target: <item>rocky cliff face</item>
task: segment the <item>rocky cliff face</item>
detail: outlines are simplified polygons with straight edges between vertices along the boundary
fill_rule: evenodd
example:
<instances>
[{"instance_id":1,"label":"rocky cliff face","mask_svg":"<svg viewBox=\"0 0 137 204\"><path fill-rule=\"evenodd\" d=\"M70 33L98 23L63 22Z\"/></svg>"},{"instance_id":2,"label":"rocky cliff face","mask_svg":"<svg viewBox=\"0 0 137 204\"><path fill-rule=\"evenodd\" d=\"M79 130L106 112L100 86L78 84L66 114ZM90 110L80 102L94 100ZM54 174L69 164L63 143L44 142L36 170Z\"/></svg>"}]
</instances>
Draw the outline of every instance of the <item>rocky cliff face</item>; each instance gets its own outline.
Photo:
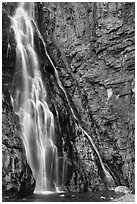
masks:
<instances>
[{"instance_id":1,"label":"rocky cliff face","mask_svg":"<svg viewBox=\"0 0 137 204\"><path fill-rule=\"evenodd\" d=\"M135 30L135 7L134 3L90 3L86 2L82 3L65 2L63 3L45 3L39 6L43 6L43 20L39 27L48 44L50 54L55 61L59 74L61 80L75 107L78 113L83 126L92 137L104 161L114 174L118 185L126 185L134 188L134 102L134 78ZM82 142L78 138L79 146Z\"/></svg>"},{"instance_id":2,"label":"rocky cliff face","mask_svg":"<svg viewBox=\"0 0 137 204\"><path fill-rule=\"evenodd\" d=\"M114 178L117 185L125 185L134 191L134 87L134 49L135 28L134 22L135 18L134 13L135 7L134 3L88 3L64 2L48 3L37 3L36 8L36 20L41 33L46 43L48 52L56 67L61 81L69 99L70 104L82 127L92 138L97 148L106 167ZM78 127L65 96L57 83L53 68L45 55L42 43L35 35L36 49L40 60L42 76L47 90L49 106L55 117L56 145L58 146L60 170L62 175L62 164L65 160L65 170L63 185L72 190L78 191L95 190L100 189L105 186L97 157L91 145L83 133ZM12 29L10 29L10 21L7 14L12 14L15 9L15 3L3 4L3 95L4 93L3 105L3 189L8 190L6 176L11 170L13 176L17 180L15 160L18 160L19 172L21 177L21 168L28 169L26 178L33 192L35 184L31 171L27 165L25 157L24 150L20 137L20 130L16 135L16 129L20 129L18 118L15 115L11 106L10 95L14 92L15 86L14 80L16 55L15 50L16 45ZM18 179L18 185L17 189L19 189L21 181ZM9 182L15 180L10 177ZM14 141L13 146L10 145ZM64 154L66 159L63 159Z\"/></svg>"}]
</instances>

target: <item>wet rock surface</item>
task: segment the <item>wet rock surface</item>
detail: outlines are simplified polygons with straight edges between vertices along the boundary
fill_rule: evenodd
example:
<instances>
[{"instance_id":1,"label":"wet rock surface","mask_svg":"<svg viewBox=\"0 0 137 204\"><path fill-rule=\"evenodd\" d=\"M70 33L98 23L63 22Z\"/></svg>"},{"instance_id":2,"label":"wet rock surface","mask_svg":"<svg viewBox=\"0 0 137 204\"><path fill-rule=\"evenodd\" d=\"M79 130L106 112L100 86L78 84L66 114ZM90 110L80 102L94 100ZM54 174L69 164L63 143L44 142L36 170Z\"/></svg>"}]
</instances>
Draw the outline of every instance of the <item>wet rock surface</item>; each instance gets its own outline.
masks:
<instances>
[{"instance_id":1,"label":"wet rock surface","mask_svg":"<svg viewBox=\"0 0 137 204\"><path fill-rule=\"evenodd\" d=\"M135 161L134 150L134 131L135 127L134 120L134 94L135 90L134 85L134 59L135 49L134 44L135 36L134 13L135 7L134 3L115 3L61 2L63 3L55 2L36 3L36 20L40 31L46 43L47 50L56 67L61 81L69 99L70 104L81 125L92 138L97 148L106 167L112 175L117 185L127 186L132 191L134 191L134 165ZM60 175L63 172L62 165L65 159L65 170L63 184L67 190L81 192L89 190L95 192L106 188L98 164L98 159L94 151L89 142L77 125L64 94L58 85L55 76L53 68L46 56L41 42L36 33L35 37L36 49L39 57L42 76L47 91L49 107L55 118L55 127L56 137L55 142L58 148L60 163ZM27 164L22 143L20 136L19 124L17 117L13 111L11 102L10 95L14 94L16 84L15 83L16 46L8 15L12 15L16 6L15 2L3 5L3 93L4 97L3 110L3 133L3 190L12 193L11 187L8 187L8 183L12 183L12 175L17 184L15 184L15 192L22 191L26 182L31 190L26 192L32 193L35 183L30 169ZM28 173L24 177L21 172L28 168ZM13 172L13 160L18 160ZM24 180L24 184L19 188L21 184L20 175ZM11 170L11 175L8 181L6 176ZM15 176L16 170L20 172ZM62 178L59 183L62 184Z\"/></svg>"}]
</instances>

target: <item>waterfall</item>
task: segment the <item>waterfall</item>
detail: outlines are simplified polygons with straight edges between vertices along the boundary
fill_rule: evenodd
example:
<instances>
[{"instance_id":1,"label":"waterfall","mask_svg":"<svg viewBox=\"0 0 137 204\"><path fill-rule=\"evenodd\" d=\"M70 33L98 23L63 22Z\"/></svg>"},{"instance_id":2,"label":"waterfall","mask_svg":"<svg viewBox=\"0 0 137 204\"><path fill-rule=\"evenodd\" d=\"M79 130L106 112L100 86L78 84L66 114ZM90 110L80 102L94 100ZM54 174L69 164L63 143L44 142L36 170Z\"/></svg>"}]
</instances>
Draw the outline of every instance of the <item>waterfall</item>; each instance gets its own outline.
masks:
<instances>
[{"instance_id":1,"label":"waterfall","mask_svg":"<svg viewBox=\"0 0 137 204\"><path fill-rule=\"evenodd\" d=\"M58 173L57 152L57 148L54 143L54 139L55 135L54 130L54 119L53 115L48 106L47 102L47 96L46 91L43 84L39 67L39 63L37 55L35 51L34 44L34 31L32 21L34 12L32 3L20 3L16 10L15 14L11 19L17 45L16 48L16 71L15 75L16 85L16 93L13 102L14 111L19 115L22 132L22 138L25 148L28 163L32 169L34 177L36 181L36 185L35 192L48 191L55 190L57 187Z\"/></svg>"},{"instance_id":2,"label":"waterfall","mask_svg":"<svg viewBox=\"0 0 137 204\"><path fill-rule=\"evenodd\" d=\"M13 17L11 17L12 23L12 27L14 31L17 45L16 50L16 68L17 70L15 75L16 83L16 93L14 99L12 99L13 103L14 110L19 116L22 129L22 138L25 148L28 163L32 169L34 177L36 181L36 185L35 192L53 190L57 189L58 179L58 169L57 148L54 142L55 137L54 126L54 117L48 106L47 102L47 94L42 81L41 74L39 68L39 63L37 55L35 51L34 42L34 29L37 33L37 34L42 42L45 50L45 54L48 58L51 64L54 69L55 75L56 80L66 99L71 112L75 120L76 126L81 130L83 134L88 140L95 152L99 160L100 164L105 176L106 183L113 186L114 182L113 178L110 174L106 169L103 163L99 153L90 135L83 129L78 120L71 106L67 95L59 78L58 73L46 49L46 45L40 32L35 22L33 17L34 13L34 3L20 3Z\"/></svg>"}]
</instances>

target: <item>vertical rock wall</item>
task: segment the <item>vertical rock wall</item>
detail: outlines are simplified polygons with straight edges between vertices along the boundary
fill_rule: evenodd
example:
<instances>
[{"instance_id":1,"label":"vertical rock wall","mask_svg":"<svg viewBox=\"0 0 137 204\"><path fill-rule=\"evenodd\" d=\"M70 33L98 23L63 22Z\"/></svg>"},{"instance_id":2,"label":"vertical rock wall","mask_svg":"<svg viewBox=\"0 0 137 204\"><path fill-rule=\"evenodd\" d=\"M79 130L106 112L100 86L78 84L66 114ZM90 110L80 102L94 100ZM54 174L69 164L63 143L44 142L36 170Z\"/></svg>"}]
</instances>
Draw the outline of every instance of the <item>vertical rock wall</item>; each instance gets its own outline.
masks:
<instances>
[{"instance_id":1,"label":"vertical rock wall","mask_svg":"<svg viewBox=\"0 0 137 204\"><path fill-rule=\"evenodd\" d=\"M48 45L47 49L55 63L61 80L65 88L73 103L76 110L79 114L79 118L85 130L90 134L93 139L106 166L111 170L116 181L117 185L126 185L134 189L134 115L134 82L135 38L135 4L131 2L113 3L64 2L60 3L47 3L39 4L39 8L43 9L43 14L42 19L39 24L40 29L44 38ZM76 145L79 149L83 143L83 139L77 136Z\"/></svg>"}]
</instances>

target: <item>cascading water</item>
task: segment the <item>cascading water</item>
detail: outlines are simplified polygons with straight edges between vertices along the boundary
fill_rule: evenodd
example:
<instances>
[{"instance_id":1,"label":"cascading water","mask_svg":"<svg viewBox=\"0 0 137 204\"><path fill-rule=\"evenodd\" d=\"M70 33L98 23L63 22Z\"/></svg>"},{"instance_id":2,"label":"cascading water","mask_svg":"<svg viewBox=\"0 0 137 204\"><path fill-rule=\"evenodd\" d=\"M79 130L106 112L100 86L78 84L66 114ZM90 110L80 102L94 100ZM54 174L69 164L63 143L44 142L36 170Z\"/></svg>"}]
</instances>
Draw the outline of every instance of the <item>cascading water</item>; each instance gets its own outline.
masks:
<instances>
[{"instance_id":1,"label":"cascading water","mask_svg":"<svg viewBox=\"0 0 137 204\"><path fill-rule=\"evenodd\" d=\"M105 176L106 182L113 185L114 181L112 177L106 169L103 163L99 153L92 139L88 134L81 126L70 104L69 100L65 91L59 78L58 73L50 57L47 52L45 43L41 34L38 29L36 24L33 18L34 11L33 10L33 3L20 3L17 9L15 14L12 18L12 27L14 30L17 43L16 53L17 59L17 63L16 84L17 88L16 90L16 94L13 100L14 111L19 115L21 126L22 124L22 130L23 140L26 152L28 162L33 172L34 177L36 181L36 187L35 192L40 191L45 191L57 188L58 178L58 167L57 148L53 142L54 138L54 119L53 115L48 106L46 102L47 98L46 91L44 87L39 69L39 64L37 55L34 49L34 29L36 30L37 34L41 40L45 49L45 53L54 69L55 75L58 85L63 92L66 98L68 105L75 120L77 128L80 128L83 134L88 140L92 146L98 158L103 171Z\"/></svg>"},{"instance_id":2,"label":"cascading water","mask_svg":"<svg viewBox=\"0 0 137 204\"><path fill-rule=\"evenodd\" d=\"M53 142L54 136L54 119L53 115L48 106L46 102L47 97L45 88L44 87L39 69L39 64L37 55L34 49L34 34L32 22L33 16L33 4L29 3L21 3L16 10L15 15L11 18L12 22L12 27L14 31L17 44L16 51L16 66L17 70L15 78L17 87L16 88L16 93L13 102L14 111L19 115L21 126L22 124L22 137L26 152L27 160L33 172L34 177L36 181L36 185L35 192L42 191L55 190L57 183L58 175L57 152L57 148Z\"/></svg>"}]
</instances>

